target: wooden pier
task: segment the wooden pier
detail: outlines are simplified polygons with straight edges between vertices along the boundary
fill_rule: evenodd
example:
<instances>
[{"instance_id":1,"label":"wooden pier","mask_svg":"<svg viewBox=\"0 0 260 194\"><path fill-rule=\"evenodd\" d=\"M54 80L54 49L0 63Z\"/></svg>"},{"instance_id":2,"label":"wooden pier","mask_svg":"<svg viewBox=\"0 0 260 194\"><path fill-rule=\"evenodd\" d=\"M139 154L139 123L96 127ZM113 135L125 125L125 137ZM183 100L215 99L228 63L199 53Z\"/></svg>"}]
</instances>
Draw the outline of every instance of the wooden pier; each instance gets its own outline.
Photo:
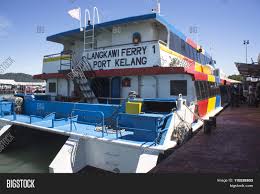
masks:
<instances>
[{"instance_id":1,"label":"wooden pier","mask_svg":"<svg viewBox=\"0 0 260 194\"><path fill-rule=\"evenodd\" d=\"M169 157L164 160L153 169L150 173L255 173L260 174L260 108L250 107L244 105L240 107L227 107L217 118L217 128L212 130L211 134L208 135L203 133L203 130L199 131L195 136L182 146L173 152Z\"/></svg>"}]
</instances>

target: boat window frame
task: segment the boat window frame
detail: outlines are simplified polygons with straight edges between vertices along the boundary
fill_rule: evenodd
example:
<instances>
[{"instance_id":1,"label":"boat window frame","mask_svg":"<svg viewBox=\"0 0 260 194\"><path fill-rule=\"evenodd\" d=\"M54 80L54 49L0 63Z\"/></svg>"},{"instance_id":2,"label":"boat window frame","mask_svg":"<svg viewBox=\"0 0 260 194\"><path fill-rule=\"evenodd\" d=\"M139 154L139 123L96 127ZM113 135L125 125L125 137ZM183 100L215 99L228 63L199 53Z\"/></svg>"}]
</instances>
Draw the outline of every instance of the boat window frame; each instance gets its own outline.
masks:
<instances>
[{"instance_id":1,"label":"boat window frame","mask_svg":"<svg viewBox=\"0 0 260 194\"><path fill-rule=\"evenodd\" d=\"M179 96L179 94L182 94L182 96L187 96L188 92L188 81L186 80L170 80L170 96ZM183 92L177 92L173 90L175 89L176 91L177 86L176 88L176 83L179 82L185 82L185 85L178 88L180 89L177 91L183 90Z\"/></svg>"},{"instance_id":2,"label":"boat window frame","mask_svg":"<svg viewBox=\"0 0 260 194\"><path fill-rule=\"evenodd\" d=\"M56 93L57 91L57 83L55 82L49 82L48 85L48 92L51 93ZM51 84L54 84L54 86L50 87ZM55 88L54 90L50 90L54 88Z\"/></svg>"},{"instance_id":3,"label":"boat window frame","mask_svg":"<svg viewBox=\"0 0 260 194\"><path fill-rule=\"evenodd\" d=\"M196 80L194 84L195 84L195 90L196 92L197 100L202 100L203 99L202 96L201 83L200 84L201 81L200 80Z\"/></svg>"}]
</instances>

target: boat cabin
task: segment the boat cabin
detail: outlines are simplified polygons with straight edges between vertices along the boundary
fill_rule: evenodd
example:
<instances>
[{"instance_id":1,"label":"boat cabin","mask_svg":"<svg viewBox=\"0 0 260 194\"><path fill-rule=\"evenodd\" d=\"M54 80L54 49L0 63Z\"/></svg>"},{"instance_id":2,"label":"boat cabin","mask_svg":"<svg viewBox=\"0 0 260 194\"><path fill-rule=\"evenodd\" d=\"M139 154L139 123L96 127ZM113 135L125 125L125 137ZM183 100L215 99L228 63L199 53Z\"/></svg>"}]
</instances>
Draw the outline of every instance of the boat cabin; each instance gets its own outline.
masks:
<instances>
[{"instance_id":1,"label":"boat cabin","mask_svg":"<svg viewBox=\"0 0 260 194\"><path fill-rule=\"evenodd\" d=\"M157 14L154 13L145 15L126 18L94 25L89 25L82 29L77 29L47 37L47 40L61 44L65 47L62 52L57 54L44 56L42 74L34 76L36 78L46 80L47 84L46 89L46 94L50 95L54 98L72 99L82 96L83 90L78 82L73 79L73 69L83 61L86 67L83 71L84 76L88 81L89 87L99 103L119 103L121 99L128 98L130 93L135 93L137 97L144 98L177 98L181 93L188 103L210 98L217 94L217 80L219 84L221 80L214 77L219 73L215 68L215 62L205 50L170 24ZM195 83L195 80L206 81L199 83ZM207 94L201 91L207 89Z\"/></svg>"}]
</instances>

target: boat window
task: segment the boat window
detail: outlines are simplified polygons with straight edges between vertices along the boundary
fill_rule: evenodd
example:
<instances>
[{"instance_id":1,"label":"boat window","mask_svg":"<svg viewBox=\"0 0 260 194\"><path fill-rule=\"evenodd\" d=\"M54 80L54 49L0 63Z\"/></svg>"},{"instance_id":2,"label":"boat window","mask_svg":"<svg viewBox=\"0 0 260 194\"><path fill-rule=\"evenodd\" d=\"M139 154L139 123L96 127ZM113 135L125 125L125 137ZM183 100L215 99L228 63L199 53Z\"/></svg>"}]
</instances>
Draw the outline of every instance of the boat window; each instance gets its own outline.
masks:
<instances>
[{"instance_id":1,"label":"boat window","mask_svg":"<svg viewBox=\"0 0 260 194\"><path fill-rule=\"evenodd\" d=\"M194 50L195 50L191 45L190 47L190 51L192 59L192 60L196 61L196 58L194 52L195 54Z\"/></svg>"},{"instance_id":2,"label":"boat window","mask_svg":"<svg viewBox=\"0 0 260 194\"><path fill-rule=\"evenodd\" d=\"M141 34L139 32L135 32L133 35L133 43L135 44L139 44L141 41Z\"/></svg>"},{"instance_id":3,"label":"boat window","mask_svg":"<svg viewBox=\"0 0 260 194\"><path fill-rule=\"evenodd\" d=\"M204 54L203 57L204 55L204 60L205 64L209 64L207 62L207 58Z\"/></svg>"},{"instance_id":4,"label":"boat window","mask_svg":"<svg viewBox=\"0 0 260 194\"><path fill-rule=\"evenodd\" d=\"M170 32L170 41L169 48L174 51L187 57L199 63L204 65L209 63L209 58L208 58L204 55L198 51L190 45L185 41L172 32Z\"/></svg>"},{"instance_id":5,"label":"boat window","mask_svg":"<svg viewBox=\"0 0 260 194\"><path fill-rule=\"evenodd\" d=\"M195 81L195 86L197 98L197 100L201 100L202 98L202 90L201 86L200 81Z\"/></svg>"},{"instance_id":6,"label":"boat window","mask_svg":"<svg viewBox=\"0 0 260 194\"><path fill-rule=\"evenodd\" d=\"M193 60L192 51L192 49L190 45L188 44L187 44L189 56L188 57Z\"/></svg>"},{"instance_id":7,"label":"boat window","mask_svg":"<svg viewBox=\"0 0 260 194\"><path fill-rule=\"evenodd\" d=\"M208 57L205 56L205 63L208 64Z\"/></svg>"},{"instance_id":8,"label":"boat window","mask_svg":"<svg viewBox=\"0 0 260 194\"><path fill-rule=\"evenodd\" d=\"M51 93L55 93L56 91L56 83L54 82L50 82L49 85L49 92Z\"/></svg>"},{"instance_id":9,"label":"boat window","mask_svg":"<svg viewBox=\"0 0 260 194\"><path fill-rule=\"evenodd\" d=\"M185 45L185 41L181 39L181 54L185 56L186 56L186 50Z\"/></svg>"},{"instance_id":10,"label":"boat window","mask_svg":"<svg viewBox=\"0 0 260 194\"><path fill-rule=\"evenodd\" d=\"M192 57L191 46L187 43L186 42L187 52L188 56L187 57L191 59L192 59Z\"/></svg>"},{"instance_id":11,"label":"boat window","mask_svg":"<svg viewBox=\"0 0 260 194\"><path fill-rule=\"evenodd\" d=\"M220 95L220 87L219 83L216 83L216 95Z\"/></svg>"},{"instance_id":12,"label":"boat window","mask_svg":"<svg viewBox=\"0 0 260 194\"><path fill-rule=\"evenodd\" d=\"M197 50L196 54L197 62L201 64L200 55L200 54Z\"/></svg>"},{"instance_id":13,"label":"boat window","mask_svg":"<svg viewBox=\"0 0 260 194\"><path fill-rule=\"evenodd\" d=\"M193 56L195 61L198 62L197 57L197 53L196 49L193 48Z\"/></svg>"},{"instance_id":14,"label":"boat window","mask_svg":"<svg viewBox=\"0 0 260 194\"><path fill-rule=\"evenodd\" d=\"M187 96L187 80L171 80L170 83L170 95L177 96L180 94L184 95L182 96Z\"/></svg>"},{"instance_id":15,"label":"boat window","mask_svg":"<svg viewBox=\"0 0 260 194\"><path fill-rule=\"evenodd\" d=\"M207 98L208 98L212 97L211 92L211 85L210 84L211 82L206 81L207 87Z\"/></svg>"},{"instance_id":16,"label":"boat window","mask_svg":"<svg viewBox=\"0 0 260 194\"><path fill-rule=\"evenodd\" d=\"M178 36L171 32L170 35L170 49L178 53L181 53L181 40Z\"/></svg>"},{"instance_id":17,"label":"boat window","mask_svg":"<svg viewBox=\"0 0 260 194\"><path fill-rule=\"evenodd\" d=\"M214 85L213 84L215 83L212 82L208 82L209 90L209 97L213 97L214 95Z\"/></svg>"},{"instance_id":18,"label":"boat window","mask_svg":"<svg viewBox=\"0 0 260 194\"><path fill-rule=\"evenodd\" d=\"M148 101L144 101L142 107L142 112L149 113L168 113L172 111L172 109L176 109L176 102L164 102Z\"/></svg>"},{"instance_id":19,"label":"boat window","mask_svg":"<svg viewBox=\"0 0 260 194\"><path fill-rule=\"evenodd\" d=\"M206 81L201 81L201 83L200 81L201 85L202 91L201 89L202 93L202 99L204 99L208 98L208 89Z\"/></svg>"},{"instance_id":20,"label":"boat window","mask_svg":"<svg viewBox=\"0 0 260 194\"><path fill-rule=\"evenodd\" d=\"M204 58L202 53L199 53L200 57L201 64L205 65Z\"/></svg>"},{"instance_id":21,"label":"boat window","mask_svg":"<svg viewBox=\"0 0 260 194\"><path fill-rule=\"evenodd\" d=\"M131 87L131 79L129 78L124 78L122 81L122 87Z\"/></svg>"}]
</instances>

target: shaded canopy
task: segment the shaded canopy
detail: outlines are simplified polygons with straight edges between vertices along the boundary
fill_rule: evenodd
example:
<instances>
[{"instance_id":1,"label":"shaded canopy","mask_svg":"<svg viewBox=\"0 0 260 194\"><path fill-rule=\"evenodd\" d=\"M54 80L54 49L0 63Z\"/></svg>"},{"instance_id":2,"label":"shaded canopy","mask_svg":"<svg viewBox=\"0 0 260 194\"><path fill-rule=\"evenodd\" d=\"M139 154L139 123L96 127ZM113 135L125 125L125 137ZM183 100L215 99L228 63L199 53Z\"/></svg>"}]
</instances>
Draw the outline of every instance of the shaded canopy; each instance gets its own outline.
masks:
<instances>
[{"instance_id":1,"label":"shaded canopy","mask_svg":"<svg viewBox=\"0 0 260 194\"><path fill-rule=\"evenodd\" d=\"M260 77L260 64L253 64L239 63L235 63L238 70L241 75L245 77Z\"/></svg>"}]
</instances>

